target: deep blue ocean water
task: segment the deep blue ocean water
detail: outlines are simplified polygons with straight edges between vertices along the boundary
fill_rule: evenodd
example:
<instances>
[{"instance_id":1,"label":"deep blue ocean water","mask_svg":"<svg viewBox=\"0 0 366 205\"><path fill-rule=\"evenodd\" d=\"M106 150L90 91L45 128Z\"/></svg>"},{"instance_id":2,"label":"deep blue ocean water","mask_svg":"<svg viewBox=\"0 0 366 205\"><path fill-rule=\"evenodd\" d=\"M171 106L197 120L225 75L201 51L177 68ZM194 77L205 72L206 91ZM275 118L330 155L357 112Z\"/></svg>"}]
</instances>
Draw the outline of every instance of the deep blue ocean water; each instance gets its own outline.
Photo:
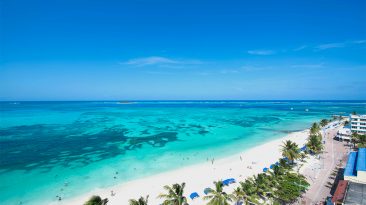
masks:
<instances>
[{"instance_id":1,"label":"deep blue ocean water","mask_svg":"<svg viewBox=\"0 0 366 205\"><path fill-rule=\"evenodd\" d=\"M1 204L44 204L57 200L56 195L68 198L90 191L96 187L106 187L130 180L204 161L208 158L227 156L277 138L291 132L308 128L312 122L335 115L347 115L351 112L366 113L366 101L141 101L129 103L95 101L97 102L0 102L0 188Z\"/></svg>"}]
</instances>

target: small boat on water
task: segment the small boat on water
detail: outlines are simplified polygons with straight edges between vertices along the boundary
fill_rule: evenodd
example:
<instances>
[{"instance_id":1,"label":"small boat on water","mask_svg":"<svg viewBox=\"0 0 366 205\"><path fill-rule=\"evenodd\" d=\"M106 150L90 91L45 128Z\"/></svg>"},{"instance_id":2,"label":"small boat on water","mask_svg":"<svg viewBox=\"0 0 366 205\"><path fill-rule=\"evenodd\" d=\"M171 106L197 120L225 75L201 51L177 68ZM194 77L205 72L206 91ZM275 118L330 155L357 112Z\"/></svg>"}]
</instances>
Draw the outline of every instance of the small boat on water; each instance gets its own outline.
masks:
<instances>
[{"instance_id":1,"label":"small boat on water","mask_svg":"<svg viewBox=\"0 0 366 205\"><path fill-rule=\"evenodd\" d=\"M117 103L120 104L132 104L136 102L126 101L121 101Z\"/></svg>"}]
</instances>

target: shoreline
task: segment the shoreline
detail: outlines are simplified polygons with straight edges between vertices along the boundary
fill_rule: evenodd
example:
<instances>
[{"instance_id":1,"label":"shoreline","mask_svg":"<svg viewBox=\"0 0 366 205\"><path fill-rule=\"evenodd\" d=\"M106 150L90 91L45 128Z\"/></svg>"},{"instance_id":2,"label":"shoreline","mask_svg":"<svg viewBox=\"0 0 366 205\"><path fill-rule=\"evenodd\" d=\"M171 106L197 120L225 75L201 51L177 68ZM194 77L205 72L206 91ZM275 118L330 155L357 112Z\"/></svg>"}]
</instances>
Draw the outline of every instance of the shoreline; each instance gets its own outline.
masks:
<instances>
[{"instance_id":1,"label":"shoreline","mask_svg":"<svg viewBox=\"0 0 366 205\"><path fill-rule=\"evenodd\" d=\"M281 157L280 146L284 140L291 140L297 143L301 148L305 143L310 129L291 133L284 136L235 154L212 161L211 160L177 169L126 182L121 183L117 185L105 188L91 188L90 192L65 200L52 202L49 204L82 204L86 201L93 195L98 195L109 200L108 205L120 204L124 202L127 204L129 199L136 199L143 196L149 195L149 204L160 204L162 200L156 198L160 193L164 192L163 185L171 185L175 183L186 183L184 194L187 198L190 205L203 204L202 196L204 196L203 190L207 187L213 187L213 182L221 179L234 178L238 181L241 181L248 177L261 172L264 167L268 167L277 161ZM191 200L188 196L193 192L197 192L201 197ZM236 183L224 188L230 192L239 184ZM111 196L112 189L115 195Z\"/></svg>"}]
</instances>

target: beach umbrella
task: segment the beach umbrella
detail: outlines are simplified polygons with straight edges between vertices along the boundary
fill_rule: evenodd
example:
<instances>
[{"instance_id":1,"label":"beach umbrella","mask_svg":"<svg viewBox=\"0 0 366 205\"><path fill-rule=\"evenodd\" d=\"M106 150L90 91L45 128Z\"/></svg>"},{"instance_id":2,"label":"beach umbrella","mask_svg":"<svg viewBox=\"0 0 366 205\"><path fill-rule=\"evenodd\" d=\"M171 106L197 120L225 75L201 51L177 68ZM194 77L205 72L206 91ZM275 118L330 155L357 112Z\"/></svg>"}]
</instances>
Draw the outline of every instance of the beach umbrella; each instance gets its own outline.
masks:
<instances>
[{"instance_id":1,"label":"beach umbrella","mask_svg":"<svg viewBox=\"0 0 366 205\"><path fill-rule=\"evenodd\" d=\"M281 163L278 162L276 162L275 165L277 166Z\"/></svg>"},{"instance_id":2,"label":"beach umbrella","mask_svg":"<svg viewBox=\"0 0 366 205\"><path fill-rule=\"evenodd\" d=\"M263 167L263 172L267 172L268 170L269 169L265 167L264 169Z\"/></svg>"},{"instance_id":3,"label":"beach umbrella","mask_svg":"<svg viewBox=\"0 0 366 205\"><path fill-rule=\"evenodd\" d=\"M210 192L211 188L205 188L204 191L205 195L206 195Z\"/></svg>"},{"instance_id":4,"label":"beach umbrella","mask_svg":"<svg viewBox=\"0 0 366 205\"><path fill-rule=\"evenodd\" d=\"M223 183L223 185L228 186L230 183L230 179L227 179L222 181Z\"/></svg>"},{"instance_id":5,"label":"beach umbrella","mask_svg":"<svg viewBox=\"0 0 366 205\"><path fill-rule=\"evenodd\" d=\"M230 184L235 183L236 183L236 180L234 178L230 178Z\"/></svg>"},{"instance_id":6,"label":"beach umbrella","mask_svg":"<svg viewBox=\"0 0 366 205\"><path fill-rule=\"evenodd\" d=\"M271 166L270 164L270 169L272 169L277 165L273 164Z\"/></svg>"},{"instance_id":7,"label":"beach umbrella","mask_svg":"<svg viewBox=\"0 0 366 205\"><path fill-rule=\"evenodd\" d=\"M196 192L194 192L190 194L190 198L193 200L195 198L199 197L198 193Z\"/></svg>"}]
</instances>

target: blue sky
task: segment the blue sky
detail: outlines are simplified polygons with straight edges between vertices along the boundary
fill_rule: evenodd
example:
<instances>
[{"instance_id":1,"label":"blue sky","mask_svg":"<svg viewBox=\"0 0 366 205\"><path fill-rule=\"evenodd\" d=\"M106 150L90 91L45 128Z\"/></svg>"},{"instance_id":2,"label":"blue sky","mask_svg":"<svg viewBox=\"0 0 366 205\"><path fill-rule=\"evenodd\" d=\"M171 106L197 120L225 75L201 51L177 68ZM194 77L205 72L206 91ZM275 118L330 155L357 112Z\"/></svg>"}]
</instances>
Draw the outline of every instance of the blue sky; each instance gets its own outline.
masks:
<instances>
[{"instance_id":1,"label":"blue sky","mask_svg":"<svg viewBox=\"0 0 366 205\"><path fill-rule=\"evenodd\" d=\"M164 99L168 100L179 99L185 100L194 99L257 99L261 100L284 99L366 99L366 0L344 1L333 0L273 1L194 1L154 0L114 1L76 0L70 1L0 0L0 100L77 100Z\"/></svg>"}]
</instances>

